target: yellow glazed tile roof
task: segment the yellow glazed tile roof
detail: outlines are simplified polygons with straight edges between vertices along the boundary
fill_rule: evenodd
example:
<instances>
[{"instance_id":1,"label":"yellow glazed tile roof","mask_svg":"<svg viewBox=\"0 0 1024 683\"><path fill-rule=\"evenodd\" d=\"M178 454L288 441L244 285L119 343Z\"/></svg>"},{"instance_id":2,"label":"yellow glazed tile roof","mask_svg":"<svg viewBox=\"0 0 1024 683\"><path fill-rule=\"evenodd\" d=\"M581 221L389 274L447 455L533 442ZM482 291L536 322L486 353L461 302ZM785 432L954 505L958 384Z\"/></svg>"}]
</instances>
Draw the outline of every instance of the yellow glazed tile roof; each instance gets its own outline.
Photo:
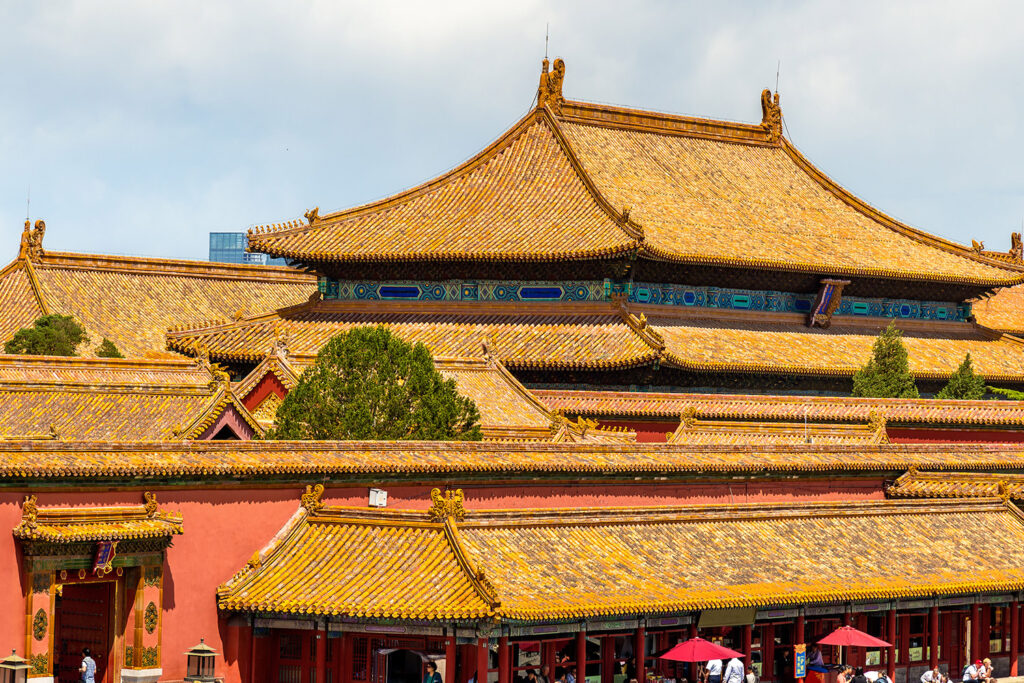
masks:
<instances>
[{"instance_id":1,"label":"yellow glazed tile roof","mask_svg":"<svg viewBox=\"0 0 1024 683\"><path fill-rule=\"evenodd\" d=\"M888 496L894 498L929 498L1006 497L1017 499L1024 497L1024 475L1007 473L963 472L921 472L913 468L894 482L887 490Z\"/></svg>"},{"instance_id":2,"label":"yellow glazed tile roof","mask_svg":"<svg viewBox=\"0 0 1024 683\"><path fill-rule=\"evenodd\" d=\"M298 362L308 362L333 335L360 325L384 324L408 342L422 341L434 356L477 357L484 347L510 369L618 369L660 363L699 372L788 373L817 376L850 376L867 362L883 321L835 321L829 329L807 327L802 316L791 314L740 315L725 311L714 315L646 306L625 307L616 303L564 304L511 304L329 301L312 303L236 321L196 328L177 328L167 333L167 348L193 355L203 348L216 360L259 362L283 339ZM920 379L944 379L955 371L969 351L976 371L991 382L1024 380L1024 341L968 323L924 323L901 320L912 372ZM648 316L642 320L633 311Z\"/></svg>"},{"instance_id":3,"label":"yellow glazed tile roof","mask_svg":"<svg viewBox=\"0 0 1024 683\"><path fill-rule=\"evenodd\" d=\"M86 442L0 440L0 477L37 480L68 479L75 480L172 477L208 479L217 477L258 479L266 476L309 478L367 475L386 479L393 476L420 475L439 477L450 475L603 477L608 476L701 476L803 473L853 474L862 473L901 473L909 469L964 471L1024 471L1024 449L1014 445L910 444L843 446L824 444L796 445L703 445L594 442L570 443L512 442L293 442L263 441L229 442L206 441L180 442Z\"/></svg>"},{"instance_id":4,"label":"yellow glazed tile roof","mask_svg":"<svg viewBox=\"0 0 1024 683\"><path fill-rule=\"evenodd\" d=\"M258 610L262 612L404 619L468 619L486 616L491 611L466 574L441 525L429 523L424 514L393 514L380 521L357 510L327 509L312 516L301 510L276 541L253 557L249 565L217 592L221 610Z\"/></svg>"},{"instance_id":5,"label":"yellow glazed tile roof","mask_svg":"<svg viewBox=\"0 0 1024 683\"><path fill-rule=\"evenodd\" d=\"M24 504L22 520L13 530L14 537L24 540L56 542L101 541L116 541L134 539L167 537L183 533L182 516L178 513L159 509L154 494L145 493L146 503L138 506L68 507L37 508L35 496L28 496Z\"/></svg>"},{"instance_id":6,"label":"yellow glazed tile roof","mask_svg":"<svg viewBox=\"0 0 1024 683\"><path fill-rule=\"evenodd\" d=\"M0 323L0 344L11 339L16 332L24 327L29 326L44 313L39 301L35 294L30 274L22 261L14 261L0 272Z\"/></svg>"},{"instance_id":7,"label":"yellow glazed tile roof","mask_svg":"<svg viewBox=\"0 0 1024 683\"><path fill-rule=\"evenodd\" d=\"M861 398L853 397L698 394L656 392L537 390L533 393L552 410L572 415L599 417L639 417L677 420L685 412L691 411L695 418L711 420L773 420L798 421L806 418L813 422L866 422L873 411L886 418L890 424L939 424L985 426L1024 425L1024 402L1019 401Z\"/></svg>"},{"instance_id":8,"label":"yellow glazed tile roof","mask_svg":"<svg viewBox=\"0 0 1024 683\"><path fill-rule=\"evenodd\" d=\"M697 445L708 444L778 445L827 444L854 446L878 444L888 442L884 424L875 425L865 424L832 424L810 423L710 421L689 419L684 419L667 440L671 443Z\"/></svg>"},{"instance_id":9,"label":"yellow glazed tile roof","mask_svg":"<svg viewBox=\"0 0 1024 683\"><path fill-rule=\"evenodd\" d=\"M1021 283L1022 273L999 260L912 228L866 205L815 168L785 138L773 139L765 127L560 100L555 104L543 102L497 141L462 166L416 188L375 203L321 217L312 211L306 220L259 229L249 235L252 249L308 262L425 259L542 260L597 257L633 251L648 258L703 264L859 276L954 282L993 286Z\"/></svg>"},{"instance_id":10,"label":"yellow glazed tile roof","mask_svg":"<svg viewBox=\"0 0 1024 683\"><path fill-rule=\"evenodd\" d=\"M1024 334L1024 284L1000 289L992 296L973 303L972 310L979 323L991 329L1017 334Z\"/></svg>"},{"instance_id":11,"label":"yellow glazed tile roof","mask_svg":"<svg viewBox=\"0 0 1024 683\"><path fill-rule=\"evenodd\" d=\"M355 260L401 260L418 259L549 260L561 258L600 258L628 251L636 243L591 193L555 134L553 120L537 112L527 116L480 155L440 178L386 200L320 218L311 224L290 224L270 232L250 232L249 243L252 249L308 261Z\"/></svg>"},{"instance_id":12,"label":"yellow glazed tile roof","mask_svg":"<svg viewBox=\"0 0 1024 683\"><path fill-rule=\"evenodd\" d=\"M30 324L43 312L71 315L85 326L90 340L79 348L80 355L91 356L104 336L109 338L126 357L168 357L164 336L169 326L186 323L196 325L218 319L228 320L238 315L251 315L304 302L317 290L315 277L292 269L159 259L50 252L44 252L33 259L21 258L12 263L0 278L0 303L8 302L0 314L0 344L10 338L16 330ZM32 307L33 299L44 303L46 310Z\"/></svg>"},{"instance_id":13,"label":"yellow glazed tile roof","mask_svg":"<svg viewBox=\"0 0 1024 683\"><path fill-rule=\"evenodd\" d=\"M332 336L358 326L382 324L408 342L423 342L434 357L473 357L482 355L484 347L502 363L511 368L566 368L607 369L632 367L653 362L659 354L623 320L616 307L604 304L564 305L465 305L445 304L438 306L380 302L320 302L261 316L203 328L172 330L167 335L168 348L191 355L204 348L214 360L260 361L279 339L286 339L288 350L300 362L308 362Z\"/></svg>"},{"instance_id":14,"label":"yellow glazed tile roof","mask_svg":"<svg viewBox=\"0 0 1024 683\"><path fill-rule=\"evenodd\" d=\"M843 274L939 280L1012 283L1020 274L960 247L909 228L863 204L817 170L786 140L775 146L693 136L687 129L687 117L658 116L658 121L642 120L645 113L569 102L560 127L590 178L614 207L630 207L630 219L644 230L646 253L676 261ZM608 111L624 113L620 120L608 121L604 116Z\"/></svg>"},{"instance_id":15,"label":"yellow glazed tile roof","mask_svg":"<svg viewBox=\"0 0 1024 683\"><path fill-rule=\"evenodd\" d=\"M919 501L553 510L478 511L457 492L455 510L441 501L442 516L330 507L297 514L282 534L218 591L220 608L230 610L384 618L450 620L487 617L524 621L666 613L730 607L794 605L869 599L892 599L1022 589L1024 574L1015 554L1024 537L1021 512L997 500ZM839 539L858 550L852 555L831 553L808 555L808 539ZM968 567L960 561L968 548L991 548ZM556 557L572 557L572 562L551 562Z\"/></svg>"},{"instance_id":16,"label":"yellow glazed tile roof","mask_svg":"<svg viewBox=\"0 0 1024 683\"><path fill-rule=\"evenodd\" d=\"M227 387L208 371L190 360L157 360L101 359L0 355L0 411L5 417L0 422L0 438L8 439L36 435L66 440L94 440L155 441L198 437L230 404L248 421L252 419ZM263 431L252 421L257 434Z\"/></svg>"},{"instance_id":17,"label":"yellow glazed tile roof","mask_svg":"<svg viewBox=\"0 0 1024 683\"><path fill-rule=\"evenodd\" d=\"M878 324L835 322L829 329L809 328L788 314L765 316L763 320L746 321L737 317L675 318L653 314L649 316L653 329L664 339L666 362L677 367L706 372L739 372L850 376L869 360L874 342L881 329ZM1024 340L992 332L968 323L945 323L941 326L918 325L905 321L901 324L911 372L919 379L945 379L955 371L969 351L976 371L990 381L1018 381L1024 378Z\"/></svg>"}]
</instances>

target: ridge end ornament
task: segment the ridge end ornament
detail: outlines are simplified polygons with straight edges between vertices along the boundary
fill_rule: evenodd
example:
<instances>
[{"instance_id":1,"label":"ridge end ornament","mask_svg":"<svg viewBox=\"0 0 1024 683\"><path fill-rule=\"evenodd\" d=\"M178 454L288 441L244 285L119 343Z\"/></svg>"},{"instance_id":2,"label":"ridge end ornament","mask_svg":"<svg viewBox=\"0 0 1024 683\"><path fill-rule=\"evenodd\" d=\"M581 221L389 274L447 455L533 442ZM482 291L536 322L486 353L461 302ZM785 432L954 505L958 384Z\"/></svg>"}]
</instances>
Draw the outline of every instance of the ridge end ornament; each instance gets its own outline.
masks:
<instances>
[{"instance_id":1,"label":"ridge end ornament","mask_svg":"<svg viewBox=\"0 0 1024 683\"><path fill-rule=\"evenodd\" d=\"M319 206L305 212L304 215L310 227L320 220L319 213Z\"/></svg>"},{"instance_id":2,"label":"ridge end ornament","mask_svg":"<svg viewBox=\"0 0 1024 683\"><path fill-rule=\"evenodd\" d=\"M538 108L549 106L556 114L560 115L564 98L562 94L562 89L565 72L565 62L560 58L556 58L549 73L549 62L546 57L542 63L542 70L537 95L537 104Z\"/></svg>"},{"instance_id":3,"label":"ridge end ornament","mask_svg":"<svg viewBox=\"0 0 1024 683\"><path fill-rule=\"evenodd\" d=\"M301 497L301 506L306 509L308 514L314 514L320 511L325 505L322 500L324 489L323 483L314 485L307 485L305 493Z\"/></svg>"},{"instance_id":4,"label":"ridge end ornament","mask_svg":"<svg viewBox=\"0 0 1024 683\"><path fill-rule=\"evenodd\" d=\"M158 510L158 506L156 496L154 493L146 491L144 494L144 501L145 499L144 508L147 516L151 518L155 516Z\"/></svg>"},{"instance_id":5,"label":"ridge end ornament","mask_svg":"<svg viewBox=\"0 0 1024 683\"><path fill-rule=\"evenodd\" d=\"M778 143L782 136L782 117L780 103L780 96L778 92L773 93L767 88L761 92L762 119L761 126L766 130L768 142L773 143Z\"/></svg>"},{"instance_id":6,"label":"ridge end ornament","mask_svg":"<svg viewBox=\"0 0 1024 683\"><path fill-rule=\"evenodd\" d=\"M467 512L463 506L464 500L464 494L462 489L456 489L455 491L447 490L443 494L439 488L433 488L430 494L432 505L428 512L432 521L443 522L450 518L456 521L463 521Z\"/></svg>"}]
</instances>

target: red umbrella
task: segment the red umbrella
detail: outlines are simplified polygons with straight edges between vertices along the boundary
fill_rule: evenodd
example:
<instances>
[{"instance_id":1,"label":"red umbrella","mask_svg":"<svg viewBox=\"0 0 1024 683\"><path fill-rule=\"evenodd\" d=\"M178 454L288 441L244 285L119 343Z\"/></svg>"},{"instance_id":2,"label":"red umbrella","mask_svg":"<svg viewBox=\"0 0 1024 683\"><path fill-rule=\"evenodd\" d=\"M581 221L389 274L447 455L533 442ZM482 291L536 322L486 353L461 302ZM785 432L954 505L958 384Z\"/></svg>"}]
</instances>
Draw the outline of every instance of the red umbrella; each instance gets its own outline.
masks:
<instances>
[{"instance_id":1,"label":"red umbrella","mask_svg":"<svg viewBox=\"0 0 1024 683\"><path fill-rule=\"evenodd\" d=\"M715 659L738 658L746 657L743 653L737 652L701 638L696 637L678 644L659 658L673 661L692 662L701 662Z\"/></svg>"},{"instance_id":2,"label":"red umbrella","mask_svg":"<svg viewBox=\"0 0 1024 683\"><path fill-rule=\"evenodd\" d=\"M842 626L818 641L818 645L833 645L851 647L893 647L890 643L875 637L849 626Z\"/></svg>"}]
</instances>

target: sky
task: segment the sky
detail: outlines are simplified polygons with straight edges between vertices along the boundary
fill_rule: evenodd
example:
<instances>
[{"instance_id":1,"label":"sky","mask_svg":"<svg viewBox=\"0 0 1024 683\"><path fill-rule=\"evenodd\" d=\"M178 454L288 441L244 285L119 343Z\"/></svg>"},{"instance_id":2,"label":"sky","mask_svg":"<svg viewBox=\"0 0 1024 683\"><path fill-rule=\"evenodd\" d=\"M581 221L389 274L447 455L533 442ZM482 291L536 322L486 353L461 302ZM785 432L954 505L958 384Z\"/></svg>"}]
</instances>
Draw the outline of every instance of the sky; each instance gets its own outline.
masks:
<instances>
[{"instance_id":1,"label":"sky","mask_svg":"<svg viewBox=\"0 0 1024 683\"><path fill-rule=\"evenodd\" d=\"M210 231L232 231L299 218L314 205L322 214L386 196L429 179L477 153L531 108L544 51L545 26L550 26L550 55L566 61L566 98L749 122L760 122L759 92L778 83L788 138L818 167L866 201L911 225L962 243L975 239L1002 251L1024 219L1024 81L1024 2L779 2L463 1L399 2L154 0L2 1L0 11L0 259L15 256L30 195L30 217L47 221L46 249L205 259Z\"/></svg>"}]
</instances>

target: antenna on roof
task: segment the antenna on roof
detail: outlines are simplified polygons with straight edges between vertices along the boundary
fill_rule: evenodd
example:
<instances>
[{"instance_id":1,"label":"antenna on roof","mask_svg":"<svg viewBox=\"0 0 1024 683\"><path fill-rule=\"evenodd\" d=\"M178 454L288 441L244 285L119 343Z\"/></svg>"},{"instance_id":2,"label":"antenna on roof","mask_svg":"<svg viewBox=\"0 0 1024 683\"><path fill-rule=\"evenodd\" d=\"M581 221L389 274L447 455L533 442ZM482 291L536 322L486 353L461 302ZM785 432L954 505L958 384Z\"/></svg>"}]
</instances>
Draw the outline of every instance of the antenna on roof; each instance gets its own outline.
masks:
<instances>
[{"instance_id":1,"label":"antenna on roof","mask_svg":"<svg viewBox=\"0 0 1024 683\"><path fill-rule=\"evenodd\" d=\"M545 45L545 52L544 59L548 59L548 54L549 32L549 22L546 22Z\"/></svg>"},{"instance_id":2,"label":"antenna on roof","mask_svg":"<svg viewBox=\"0 0 1024 683\"><path fill-rule=\"evenodd\" d=\"M26 221L30 220L30 184L27 189L26 208Z\"/></svg>"},{"instance_id":3,"label":"antenna on roof","mask_svg":"<svg viewBox=\"0 0 1024 683\"><path fill-rule=\"evenodd\" d=\"M779 77L781 66L781 59L779 59L777 63L776 85L775 90L776 94L778 91L779 81Z\"/></svg>"}]
</instances>

